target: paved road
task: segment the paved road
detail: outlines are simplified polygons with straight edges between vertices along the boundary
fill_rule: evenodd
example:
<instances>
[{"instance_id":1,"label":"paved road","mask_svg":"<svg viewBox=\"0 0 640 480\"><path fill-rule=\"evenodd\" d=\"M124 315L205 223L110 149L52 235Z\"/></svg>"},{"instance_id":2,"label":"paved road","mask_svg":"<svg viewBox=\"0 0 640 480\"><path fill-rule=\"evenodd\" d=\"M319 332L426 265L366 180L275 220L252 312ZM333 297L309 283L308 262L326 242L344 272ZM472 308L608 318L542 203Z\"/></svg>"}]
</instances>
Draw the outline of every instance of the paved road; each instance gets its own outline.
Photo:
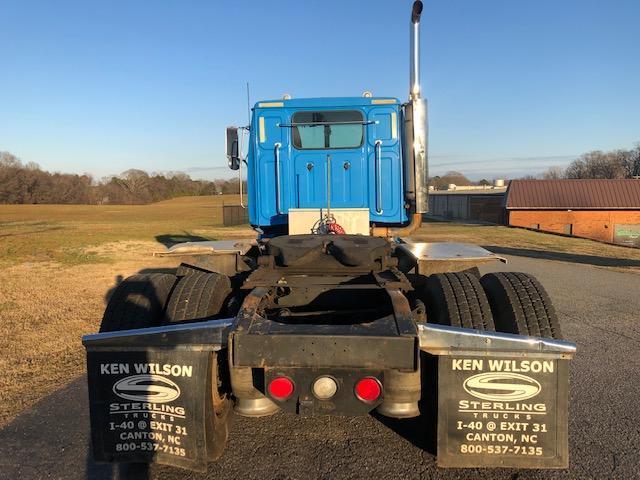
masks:
<instances>
[{"instance_id":1,"label":"paved road","mask_svg":"<svg viewBox=\"0 0 640 480\"><path fill-rule=\"evenodd\" d=\"M559 311L565 336L577 342L580 353L573 362L571 380L570 446L571 466L568 471L458 470L440 470L436 468L433 455L421 449L374 418L302 418L280 415L265 419L236 418L226 455L203 475L164 467L155 469L140 478L185 479L261 479L416 478L469 479L640 478L640 373L640 275L611 271L585 264L573 264L511 255L509 266L494 265L493 269L526 271L537 275L547 287ZM93 464L87 452L88 436L87 406L84 379L80 378L48 398L0 431L0 479L83 479L104 479L121 478L120 472L107 466Z\"/></svg>"}]
</instances>

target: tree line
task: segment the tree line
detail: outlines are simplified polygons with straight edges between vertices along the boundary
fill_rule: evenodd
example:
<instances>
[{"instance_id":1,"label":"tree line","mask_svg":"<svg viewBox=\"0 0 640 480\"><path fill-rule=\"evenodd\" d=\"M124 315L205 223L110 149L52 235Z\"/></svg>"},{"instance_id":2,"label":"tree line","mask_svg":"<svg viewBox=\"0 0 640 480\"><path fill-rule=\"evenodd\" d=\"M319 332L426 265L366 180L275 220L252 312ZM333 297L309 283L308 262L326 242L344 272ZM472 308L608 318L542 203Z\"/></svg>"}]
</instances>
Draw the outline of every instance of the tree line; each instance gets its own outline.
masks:
<instances>
[{"instance_id":1,"label":"tree line","mask_svg":"<svg viewBox=\"0 0 640 480\"><path fill-rule=\"evenodd\" d=\"M601 151L592 151L582 155L571 163L566 168L558 167L552 167L538 176L528 178L557 179L623 179L640 178L640 142L633 149L619 149L605 152Z\"/></svg>"},{"instance_id":2,"label":"tree line","mask_svg":"<svg viewBox=\"0 0 640 480\"><path fill-rule=\"evenodd\" d=\"M598 150L585 153L573 161L566 167L552 166L542 173L537 175L527 175L519 179L623 179L640 178L640 142L631 149L618 149L610 151L602 151ZM473 185L482 186L491 185L490 181L483 179L479 181L473 181L466 177L462 172L450 171L443 175L430 177L428 184L438 190L446 190L449 184L454 184L458 186L466 186Z\"/></svg>"},{"instance_id":3,"label":"tree line","mask_svg":"<svg viewBox=\"0 0 640 480\"><path fill-rule=\"evenodd\" d=\"M212 181L191 179L187 174L180 172L152 174L136 169L130 169L119 175L110 176L97 181L90 175L54 173L42 170L38 165L32 162L23 164L20 159L8 152L0 152L0 203L7 204L144 204L184 196L228 194L239 193L238 179L226 180L222 179Z\"/></svg>"},{"instance_id":4,"label":"tree line","mask_svg":"<svg viewBox=\"0 0 640 480\"><path fill-rule=\"evenodd\" d=\"M8 152L0 152L0 203L5 204L144 204L184 196L227 194L237 194L239 190L238 180L234 179L227 180L221 179L212 181L191 179L186 173L176 172L150 174L139 169L130 169L119 175L110 176L97 181L90 175L54 173L42 170L37 164L30 162L23 164L20 159ZM593 151L583 154L565 167L552 167L539 175L527 175L523 179L607 179L640 178L640 142L633 148L608 151ZM446 190L449 183L460 186L473 185L492 185L489 180L472 181L461 172L451 171L441 176L429 177L429 184L440 190Z\"/></svg>"}]
</instances>

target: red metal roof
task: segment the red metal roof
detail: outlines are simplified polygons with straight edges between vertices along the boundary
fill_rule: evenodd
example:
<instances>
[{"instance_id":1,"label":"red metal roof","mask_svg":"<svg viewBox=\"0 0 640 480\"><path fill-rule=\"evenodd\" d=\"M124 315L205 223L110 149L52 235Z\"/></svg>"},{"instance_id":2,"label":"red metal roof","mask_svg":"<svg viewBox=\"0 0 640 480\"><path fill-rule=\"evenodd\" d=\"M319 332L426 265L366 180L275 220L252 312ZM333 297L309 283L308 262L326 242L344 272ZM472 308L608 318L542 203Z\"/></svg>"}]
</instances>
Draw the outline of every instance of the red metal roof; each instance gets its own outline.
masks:
<instances>
[{"instance_id":1,"label":"red metal roof","mask_svg":"<svg viewBox=\"0 0 640 480\"><path fill-rule=\"evenodd\" d=\"M640 209L640 179L564 179L562 180L514 180L510 182L507 192L506 209L547 209L580 210Z\"/></svg>"}]
</instances>

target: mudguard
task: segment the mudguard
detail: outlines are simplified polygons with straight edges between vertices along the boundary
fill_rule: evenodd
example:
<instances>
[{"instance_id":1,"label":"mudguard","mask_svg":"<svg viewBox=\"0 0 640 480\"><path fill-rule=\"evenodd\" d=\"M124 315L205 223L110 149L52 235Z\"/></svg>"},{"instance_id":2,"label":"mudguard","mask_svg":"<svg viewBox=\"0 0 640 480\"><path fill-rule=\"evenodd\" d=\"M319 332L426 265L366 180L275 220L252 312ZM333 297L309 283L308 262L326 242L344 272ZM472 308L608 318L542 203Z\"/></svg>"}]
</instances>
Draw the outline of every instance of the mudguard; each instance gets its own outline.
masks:
<instances>
[{"instance_id":1,"label":"mudguard","mask_svg":"<svg viewBox=\"0 0 640 480\"><path fill-rule=\"evenodd\" d=\"M469 269L491 261L499 261L507 264L506 258L497 255L479 246L465 243L445 242L415 242L409 238L402 238L396 248L405 254L410 263L407 267L411 269L415 267L417 273L427 276L434 273L456 272ZM401 270L403 259L401 255Z\"/></svg>"},{"instance_id":2,"label":"mudguard","mask_svg":"<svg viewBox=\"0 0 640 480\"><path fill-rule=\"evenodd\" d=\"M575 344L565 341L427 324L420 324L419 329L420 349L437 357L438 371L437 392L437 465L443 467L568 468L568 423L569 363L576 350Z\"/></svg>"},{"instance_id":3,"label":"mudguard","mask_svg":"<svg viewBox=\"0 0 640 480\"><path fill-rule=\"evenodd\" d=\"M226 319L199 323L95 334L83 337L83 343L86 347L93 455L96 461L111 462L153 462L200 471L206 470L208 422L211 418L211 362L214 352L221 349L226 342L226 335L231 322Z\"/></svg>"}]
</instances>

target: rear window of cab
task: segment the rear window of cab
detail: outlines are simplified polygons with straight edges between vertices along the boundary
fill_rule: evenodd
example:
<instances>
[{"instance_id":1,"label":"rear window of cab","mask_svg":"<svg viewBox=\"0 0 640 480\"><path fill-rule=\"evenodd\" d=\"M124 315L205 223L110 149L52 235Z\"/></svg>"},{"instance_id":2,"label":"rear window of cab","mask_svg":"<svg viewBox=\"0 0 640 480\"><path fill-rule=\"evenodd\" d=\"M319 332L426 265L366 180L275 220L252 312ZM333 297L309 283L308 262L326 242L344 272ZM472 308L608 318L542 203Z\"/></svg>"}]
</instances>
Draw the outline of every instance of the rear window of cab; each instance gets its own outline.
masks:
<instances>
[{"instance_id":1,"label":"rear window of cab","mask_svg":"<svg viewBox=\"0 0 640 480\"><path fill-rule=\"evenodd\" d=\"M364 117L362 112L357 110L341 110L339 111L302 111L294 113L292 117L292 142L294 147L301 150L310 149L341 149L358 148L362 146L364 138Z\"/></svg>"}]
</instances>

